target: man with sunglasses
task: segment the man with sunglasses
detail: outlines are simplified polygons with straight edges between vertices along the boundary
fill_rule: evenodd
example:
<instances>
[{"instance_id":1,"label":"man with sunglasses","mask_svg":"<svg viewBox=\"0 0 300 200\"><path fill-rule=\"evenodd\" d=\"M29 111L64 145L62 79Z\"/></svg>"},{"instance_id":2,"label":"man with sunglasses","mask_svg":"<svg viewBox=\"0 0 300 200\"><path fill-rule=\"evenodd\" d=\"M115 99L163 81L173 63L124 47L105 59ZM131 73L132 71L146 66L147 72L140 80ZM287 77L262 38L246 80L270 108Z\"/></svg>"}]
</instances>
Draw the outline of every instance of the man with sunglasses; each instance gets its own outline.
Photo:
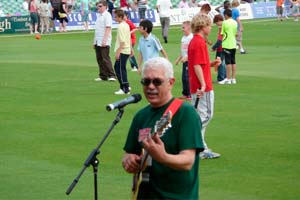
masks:
<instances>
[{"instance_id":1,"label":"man with sunglasses","mask_svg":"<svg viewBox=\"0 0 300 200\"><path fill-rule=\"evenodd\" d=\"M195 110L190 104L183 102L177 111L172 117L171 124L173 125L165 131L161 137L157 135L153 136L153 128L156 123L174 101L172 91L175 81L172 64L165 58L158 57L147 60L141 71L142 78L141 82L145 96L149 104L136 113L133 119L124 148L125 152L122 160L122 164L125 170L129 173L136 173L142 168L141 163L143 152L142 148L147 151L151 158L151 165L146 168L150 169L147 180L142 182L138 190L137 199L198 199L199 177L199 152L203 150L203 145L200 132L201 128L201 122L198 115Z\"/></svg>"}]
</instances>

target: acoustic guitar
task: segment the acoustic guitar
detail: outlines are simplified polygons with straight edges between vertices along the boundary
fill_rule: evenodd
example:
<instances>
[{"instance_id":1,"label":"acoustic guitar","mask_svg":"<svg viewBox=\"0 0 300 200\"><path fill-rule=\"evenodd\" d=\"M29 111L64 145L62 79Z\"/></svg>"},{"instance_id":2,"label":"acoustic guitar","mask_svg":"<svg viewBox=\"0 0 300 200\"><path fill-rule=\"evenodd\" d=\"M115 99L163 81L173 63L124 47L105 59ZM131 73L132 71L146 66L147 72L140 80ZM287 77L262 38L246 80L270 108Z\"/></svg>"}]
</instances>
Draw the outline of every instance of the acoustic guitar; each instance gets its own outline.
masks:
<instances>
[{"instance_id":1,"label":"acoustic guitar","mask_svg":"<svg viewBox=\"0 0 300 200\"><path fill-rule=\"evenodd\" d=\"M138 172L134 174L133 178L132 191L132 199L135 200L137 199L139 188L142 182L149 182L149 174L147 169L151 166L151 160L152 160L147 151L143 149L142 154L143 154L140 165L140 168ZM169 112L161 117L155 124L153 131L150 136L153 138L156 134L160 137L164 136L165 131L171 127L171 121L172 115L170 111Z\"/></svg>"}]
</instances>

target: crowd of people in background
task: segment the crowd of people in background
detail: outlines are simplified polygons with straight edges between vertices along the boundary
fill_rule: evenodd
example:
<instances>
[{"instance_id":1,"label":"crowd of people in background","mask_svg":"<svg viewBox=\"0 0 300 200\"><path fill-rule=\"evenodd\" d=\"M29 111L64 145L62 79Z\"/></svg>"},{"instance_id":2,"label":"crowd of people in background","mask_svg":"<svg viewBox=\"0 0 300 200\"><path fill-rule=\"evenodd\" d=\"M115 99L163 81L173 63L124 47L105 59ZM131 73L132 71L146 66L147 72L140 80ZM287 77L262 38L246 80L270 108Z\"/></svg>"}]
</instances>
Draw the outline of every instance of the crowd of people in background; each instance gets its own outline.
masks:
<instances>
[{"instance_id":1,"label":"crowd of people in background","mask_svg":"<svg viewBox=\"0 0 300 200\"><path fill-rule=\"evenodd\" d=\"M222 63L215 69L218 73L217 80L219 84L237 84L236 73L236 65L235 56L237 48L242 55L246 53L242 43L243 26L240 17L240 13L238 8L239 4L239 0L233 0L231 3L227 0L222 5L216 8L216 10L219 14L215 16L214 22L218 27L218 37L217 41L213 46L211 41L204 35L206 42L210 46L212 51L216 51L216 58L220 59ZM135 46L135 31L139 30L141 36L137 46L138 53L137 62L133 53L133 48L129 56L130 63L133 71L139 71L139 69L142 65L142 63L153 57L158 57L160 53L166 58L169 57L157 37L151 33L152 31L153 25L151 21L143 19L144 15L143 13L140 19L139 29L137 29L130 19L126 17L128 6L131 6L125 1L121 1L123 10L125 10L124 18L130 28L131 38L131 47ZM182 94L184 99L192 99L188 88L187 67L187 47L191 39L190 36L190 32L187 25L190 21L185 21L183 24L183 29L184 35L181 42L181 54L175 62L177 65L179 62L183 63L182 84L183 89ZM170 14L172 7L171 0L158 0L156 6L157 11L159 15L161 24L161 36L165 43L168 43L168 33L170 22ZM205 4L193 2L189 2L195 4L200 5L199 10L199 14L203 14L207 15L212 9L211 5L206 0ZM97 81L106 80L110 77L101 77L101 65L99 65L99 77L95 79ZM179 7L189 7L188 2L183 0L179 3ZM122 86L118 93L123 94L128 94L130 90L129 88L122 92ZM109 11L109 1L107 4L107 8ZM238 29L234 29L235 25ZM109 48L112 44L108 44ZM110 24L110 30L112 25Z\"/></svg>"},{"instance_id":2,"label":"crowd of people in background","mask_svg":"<svg viewBox=\"0 0 300 200\"><path fill-rule=\"evenodd\" d=\"M30 15L30 33L33 34L43 34L50 33L50 30L55 32L55 25L54 23L56 19L60 22L59 31L61 32L65 32L67 31L68 15L71 11L72 9L72 5L74 4L74 0L68 2L67 0L49 0L51 1L45 0L24 0L22 6L24 10L28 10Z\"/></svg>"},{"instance_id":3,"label":"crowd of people in background","mask_svg":"<svg viewBox=\"0 0 300 200\"><path fill-rule=\"evenodd\" d=\"M126 64L128 57L131 65L131 71L140 71L142 64L152 58L161 56L169 58L159 39L152 33L153 25L151 21L144 18L144 14L141 14L138 28L133 24L128 16L128 8L130 5L125 1L121 1L121 9L113 9L113 15L110 14L110 1L101 0L97 5L98 12L97 17L94 44L96 52L96 56L99 68L99 75L94 81L116 81L116 76L120 84L120 88L114 94L130 94L129 82L127 76ZM216 8L217 14L212 21L218 26L218 38L214 45L208 38L208 34L203 35L206 42L210 47L211 51L216 51L216 58L221 62L214 68L218 72L217 79L218 84L237 84L236 73L236 61L235 56L237 48L241 54L245 54L246 52L243 46L242 41L243 26L240 17L238 0L233 0L231 3L227 0L222 5ZM182 99L191 100L192 96L190 91L190 87L188 71L188 46L193 37L191 32L190 21L185 21L182 25L183 35L181 39L181 52L178 58L176 59L175 64L182 63ZM161 24L161 36L165 43L168 43L168 33L170 22L170 13L172 8L172 4L170 0L158 0L156 6L157 11L159 15ZM124 38L124 31L118 32L116 39L115 54L116 62L113 70L109 54L109 50L111 46L111 33L113 17L116 15L115 10L120 16L118 19L122 18L122 27L129 27L128 38ZM201 4L192 1L189 3L200 5L198 15L202 14L207 15L213 9L209 3ZM135 32L139 30L140 36L137 46L138 55L136 60L134 54L134 47L136 43L136 39ZM183 0L179 3L179 7L189 7L188 2ZM130 52L127 44L130 44ZM121 11L125 12L120 14ZM147 3L147 1L142 2Z\"/></svg>"},{"instance_id":4,"label":"crowd of people in background","mask_svg":"<svg viewBox=\"0 0 300 200\"><path fill-rule=\"evenodd\" d=\"M300 11L299 9L300 5L300 1L298 0L276 0L276 12L278 20L279 21L283 21L284 18L288 19L289 17L287 16L291 16L293 17L295 22L297 22L300 15Z\"/></svg>"},{"instance_id":5,"label":"crowd of people in background","mask_svg":"<svg viewBox=\"0 0 300 200\"><path fill-rule=\"evenodd\" d=\"M24 0L21 7L30 15L30 34L39 33L49 33L55 31L55 21L59 21L59 32L67 32L68 16L76 7L76 12L80 11L83 30L87 32L89 29L89 22L90 18L89 14L93 11L97 11L91 0ZM210 5L209 0L182 0L176 5L170 0L158 0L155 7L160 18L160 22L162 26L162 35L165 43L168 43L168 31L170 23L170 10L174 7L185 9L186 8L192 8L197 7L204 8L203 5ZM131 11L137 11L140 20L146 19L146 12L150 7L148 4L148 0L107 0L108 4L108 12L113 15L113 11L116 4L119 5L122 10ZM296 22L300 15L300 0L276 0L276 12L279 22L292 16ZM242 42L243 25L240 20L239 11L238 6L239 8L240 3L252 3L252 0L233 0L228 2L231 6L233 13L233 19L238 22L238 45L241 54L246 53L243 47ZM1 10L1 2L0 4L0 16L12 16L9 13L5 14L3 10ZM221 5L215 10L226 9L225 5Z\"/></svg>"}]
</instances>

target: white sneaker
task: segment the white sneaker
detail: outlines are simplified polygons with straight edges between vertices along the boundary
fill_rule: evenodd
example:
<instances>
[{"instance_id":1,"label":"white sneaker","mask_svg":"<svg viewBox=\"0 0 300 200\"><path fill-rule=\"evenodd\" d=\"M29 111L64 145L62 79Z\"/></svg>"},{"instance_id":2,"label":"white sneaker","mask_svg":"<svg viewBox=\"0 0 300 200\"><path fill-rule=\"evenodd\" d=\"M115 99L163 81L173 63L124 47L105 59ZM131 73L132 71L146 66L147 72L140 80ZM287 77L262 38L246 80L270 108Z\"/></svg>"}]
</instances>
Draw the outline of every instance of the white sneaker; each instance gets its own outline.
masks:
<instances>
[{"instance_id":1,"label":"white sneaker","mask_svg":"<svg viewBox=\"0 0 300 200\"><path fill-rule=\"evenodd\" d=\"M224 85L225 84L231 84L231 80L226 78L225 81Z\"/></svg>"},{"instance_id":2,"label":"white sneaker","mask_svg":"<svg viewBox=\"0 0 300 200\"><path fill-rule=\"evenodd\" d=\"M39 34L39 32L37 31L33 32L36 34Z\"/></svg>"},{"instance_id":3,"label":"white sneaker","mask_svg":"<svg viewBox=\"0 0 300 200\"><path fill-rule=\"evenodd\" d=\"M119 90L114 93L117 95L130 94L130 92L125 93L122 89Z\"/></svg>"},{"instance_id":4,"label":"white sneaker","mask_svg":"<svg viewBox=\"0 0 300 200\"><path fill-rule=\"evenodd\" d=\"M237 82L236 79L231 79L231 83L234 84L238 83Z\"/></svg>"},{"instance_id":5,"label":"white sneaker","mask_svg":"<svg viewBox=\"0 0 300 200\"><path fill-rule=\"evenodd\" d=\"M99 77L97 78L95 78L94 81L101 81L103 80Z\"/></svg>"},{"instance_id":6,"label":"white sneaker","mask_svg":"<svg viewBox=\"0 0 300 200\"><path fill-rule=\"evenodd\" d=\"M242 54L246 54L246 51L244 49L240 49L240 53Z\"/></svg>"},{"instance_id":7,"label":"white sneaker","mask_svg":"<svg viewBox=\"0 0 300 200\"><path fill-rule=\"evenodd\" d=\"M109 78L108 77L108 81L115 81L117 80L113 77Z\"/></svg>"},{"instance_id":8,"label":"white sneaker","mask_svg":"<svg viewBox=\"0 0 300 200\"><path fill-rule=\"evenodd\" d=\"M138 69L134 67L134 68L131 69L132 72L134 72L138 71Z\"/></svg>"},{"instance_id":9,"label":"white sneaker","mask_svg":"<svg viewBox=\"0 0 300 200\"><path fill-rule=\"evenodd\" d=\"M221 81L217 81L219 82L217 83L222 85L225 84L225 83L227 79L226 78Z\"/></svg>"},{"instance_id":10,"label":"white sneaker","mask_svg":"<svg viewBox=\"0 0 300 200\"><path fill-rule=\"evenodd\" d=\"M206 150L205 150L202 152L200 152L199 157L202 159L213 159L218 158L222 155L221 154L211 151L213 150L208 149Z\"/></svg>"}]
</instances>

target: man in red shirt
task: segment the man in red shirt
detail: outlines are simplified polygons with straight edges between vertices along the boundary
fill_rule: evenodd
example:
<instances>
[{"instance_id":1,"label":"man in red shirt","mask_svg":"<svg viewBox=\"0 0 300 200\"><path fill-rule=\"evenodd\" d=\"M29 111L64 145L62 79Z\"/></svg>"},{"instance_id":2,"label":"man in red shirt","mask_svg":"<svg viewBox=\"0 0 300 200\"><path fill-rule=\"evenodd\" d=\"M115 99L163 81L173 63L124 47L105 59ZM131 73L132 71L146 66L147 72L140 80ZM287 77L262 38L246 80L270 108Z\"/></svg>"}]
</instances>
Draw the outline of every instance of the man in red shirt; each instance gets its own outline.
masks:
<instances>
[{"instance_id":1,"label":"man in red shirt","mask_svg":"<svg viewBox=\"0 0 300 200\"><path fill-rule=\"evenodd\" d=\"M202 123L202 127L201 132L205 150L199 154L202 159L211 158L216 158L220 157L220 154L216 153L209 149L204 139L205 135L205 131L207 126L213 115L214 101L214 93L212 83L212 79L211 74L210 67L218 66L221 62L220 58L216 58L213 62L210 62L208 50L205 38L207 38L211 30L212 22L208 15L203 14L199 14L194 16L191 23L192 33L193 31L194 36L189 45L188 50L188 66L190 85L190 89L192 97L192 103L195 107L201 119Z\"/></svg>"}]
</instances>

